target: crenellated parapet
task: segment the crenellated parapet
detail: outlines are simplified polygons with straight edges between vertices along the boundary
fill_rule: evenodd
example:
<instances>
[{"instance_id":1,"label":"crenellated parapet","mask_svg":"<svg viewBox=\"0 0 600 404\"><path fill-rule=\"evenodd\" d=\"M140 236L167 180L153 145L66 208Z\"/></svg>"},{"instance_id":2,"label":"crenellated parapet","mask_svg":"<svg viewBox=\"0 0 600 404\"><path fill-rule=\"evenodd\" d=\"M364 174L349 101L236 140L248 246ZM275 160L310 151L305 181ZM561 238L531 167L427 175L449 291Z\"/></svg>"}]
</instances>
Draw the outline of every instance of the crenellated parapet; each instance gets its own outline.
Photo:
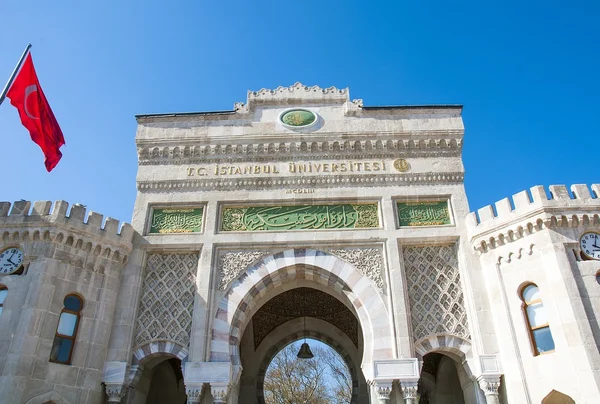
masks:
<instances>
[{"instance_id":1,"label":"crenellated parapet","mask_svg":"<svg viewBox=\"0 0 600 404\"><path fill-rule=\"evenodd\" d=\"M522 191L512 196L512 199L506 198L496 202L494 206L489 205L469 214L466 219L469 239L475 250L483 253L502 245L513 242L548 227L572 227L592 225L600 225L600 184L591 184L591 191L586 184L575 184L570 187L570 193L565 185L550 185L548 194L543 186L534 186L528 191Z\"/></svg>"},{"instance_id":2,"label":"crenellated parapet","mask_svg":"<svg viewBox=\"0 0 600 404\"><path fill-rule=\"evenodd\" d=\"M72 205L70 211L68 202L57 200L54 204L49 201L37 201L32 204L30 201L18 201L13 203L7 202L0 202L0 226L1 244L17 244L42 241L60 245L67 253L59 254L60 258L79 266L85 266L91 269L97 269L100 261L124 265L132 248L132 241L134 233L133 227L127 223L120 224L118 220L108 217L104 221L104 216L92 211L88 213L85 206L78 204ZM89 259L98 257L102 260Z\"/></svg>"}]
</instances>

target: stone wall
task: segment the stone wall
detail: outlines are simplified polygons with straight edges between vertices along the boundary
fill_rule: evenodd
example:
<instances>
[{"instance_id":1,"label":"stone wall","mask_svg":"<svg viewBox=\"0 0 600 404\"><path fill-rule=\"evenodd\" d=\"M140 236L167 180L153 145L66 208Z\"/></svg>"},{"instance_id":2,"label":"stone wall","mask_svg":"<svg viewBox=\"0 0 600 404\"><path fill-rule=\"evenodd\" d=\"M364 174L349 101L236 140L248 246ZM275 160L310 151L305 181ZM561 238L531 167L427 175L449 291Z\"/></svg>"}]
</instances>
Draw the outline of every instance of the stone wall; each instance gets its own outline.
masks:
<instances>
[{"instance_id":1,"label":"stone wall","mask_svg":"<svg viewBox=\"0 0 600 404\"><path fill-rule=\"evenodd\" d=\"M65 202L34 202L23 201L12 203L0 203L0 249L9 246L19 246L25 253L23 274L0 277L0 283L8 288L8 292L0 319L0 395L3 403L41 403L51 400L57 403L99 403L103 401L102 375L120 283L120 273L132 249L133 228L126 223L120 227L118 221L108 217L103 224L103 216L93 212L86 215L86 208L76 204L71 207ZM50 362L50 354L65 296L74 293L83 299L83 306L70 365Z\"/></svg>"}]
</instances>

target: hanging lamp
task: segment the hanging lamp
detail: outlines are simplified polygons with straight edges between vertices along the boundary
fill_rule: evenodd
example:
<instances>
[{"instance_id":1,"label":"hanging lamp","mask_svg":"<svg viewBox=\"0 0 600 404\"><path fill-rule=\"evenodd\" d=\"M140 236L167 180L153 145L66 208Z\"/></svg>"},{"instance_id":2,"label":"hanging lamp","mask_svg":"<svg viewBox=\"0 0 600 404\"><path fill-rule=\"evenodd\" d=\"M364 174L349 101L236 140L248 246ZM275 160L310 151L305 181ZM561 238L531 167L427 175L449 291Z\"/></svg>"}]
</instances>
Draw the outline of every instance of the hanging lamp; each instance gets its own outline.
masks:
<instances>
[{"instance_id":1,"label":"hanging lamp","mask_svg":"<svg viewBox=\"0 0 600 404\"><path fill-rule=\"evenodd\" d=\"M310 349L309 345L306 341L306 320L304 316L304 343L302 344L297 356L300 359L310 359L314 357L314 356Z\"/></svg>"}]
</instances>

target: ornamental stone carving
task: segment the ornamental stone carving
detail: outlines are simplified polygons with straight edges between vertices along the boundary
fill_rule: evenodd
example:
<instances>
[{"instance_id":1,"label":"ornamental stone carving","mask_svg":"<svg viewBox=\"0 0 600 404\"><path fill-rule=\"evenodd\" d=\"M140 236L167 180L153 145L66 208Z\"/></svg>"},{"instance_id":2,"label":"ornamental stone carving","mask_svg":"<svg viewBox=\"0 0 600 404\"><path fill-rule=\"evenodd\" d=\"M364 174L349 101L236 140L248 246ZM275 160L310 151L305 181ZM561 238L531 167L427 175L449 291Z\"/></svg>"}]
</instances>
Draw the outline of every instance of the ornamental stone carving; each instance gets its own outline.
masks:
<instances>
[{"instance_id":1,"label":"ornamental stone carving","mask_svg":"<svg viewBox=\"0 0 600 404\"><path fill-rule=\"evenodd\" d=\"M412 322L415 341L430 335L443 334L455 335L468 339L469 335L466 312L464 305L455 245L439 245L437 246L404 246L403 252Z\"/></svg>"},{"instance_id":2,"label":"ornamental stone carving","mask_svg":"<svg viewBox=\"0 0 600 404\"><path fill-rule=\"evenodd\" d=\"M199 257L198 253L164 254L150 253L147 260L136 325L136 331L135 344L138 346L154 340L167 340L175 342L184 347L189 346L189 338L191 329L196 275Z\"/></svg>"},{"instance_id":3,"label":"ornamental stone carving","mask_svg":"<svg viewBox=\"0 0 600 404\"><path fill-rule=\"evenodd\" d=\"M125 386L122 384L117 384L109 383L105 385L105 389L108 400L108 403L120 403L125 394L126 390Z\"/></svg>"},{"instance_id":4,"label":"ornamental stone carving","mask_svg":"<svg viewBox=\"0 0 600 404\"><path fill-rule=\"evenodd\" d=\"M345 248L343 249L329 249L328 252L337 256L355 267L360 272L371 279L375 284L380 292L384 291L385 284L383 278L383 262L381 249L377 248Z\"/></svg>"},{"instance_id":5,"label":"ornamental stone carving","mask_svg":"<svg viewBox=\"0 0 600 404\"><path fill-rule=\"evenodd\" d=\"M235 279L252 264L260 259L272 254L272 251L255 251L239 250L237 251L221 251L218 260L218 288L221 290L226 290L230 283Z\"/></svg>"}]
</instances>

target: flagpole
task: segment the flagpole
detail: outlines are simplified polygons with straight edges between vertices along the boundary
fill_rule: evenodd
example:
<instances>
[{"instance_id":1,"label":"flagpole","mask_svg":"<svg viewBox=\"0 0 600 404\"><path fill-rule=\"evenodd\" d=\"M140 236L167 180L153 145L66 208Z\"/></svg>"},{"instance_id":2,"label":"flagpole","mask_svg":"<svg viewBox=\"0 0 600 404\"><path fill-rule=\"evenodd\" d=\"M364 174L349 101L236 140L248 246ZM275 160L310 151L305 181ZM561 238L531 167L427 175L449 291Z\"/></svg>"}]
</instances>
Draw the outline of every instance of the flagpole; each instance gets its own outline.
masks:
<instances>
[{"instance_id":1,"label":"flagpole","mask_svg":"<svg viewBox=\"0 0 600 404\"><path fill-rule=\"evenodd\" d=\"M0 105L2 104L5 99L6 95L16 76L28 52L32 46L29 42L19 61L12 73L9 79L4 88L0 94Z\"/></svg>"}]
</instances>

